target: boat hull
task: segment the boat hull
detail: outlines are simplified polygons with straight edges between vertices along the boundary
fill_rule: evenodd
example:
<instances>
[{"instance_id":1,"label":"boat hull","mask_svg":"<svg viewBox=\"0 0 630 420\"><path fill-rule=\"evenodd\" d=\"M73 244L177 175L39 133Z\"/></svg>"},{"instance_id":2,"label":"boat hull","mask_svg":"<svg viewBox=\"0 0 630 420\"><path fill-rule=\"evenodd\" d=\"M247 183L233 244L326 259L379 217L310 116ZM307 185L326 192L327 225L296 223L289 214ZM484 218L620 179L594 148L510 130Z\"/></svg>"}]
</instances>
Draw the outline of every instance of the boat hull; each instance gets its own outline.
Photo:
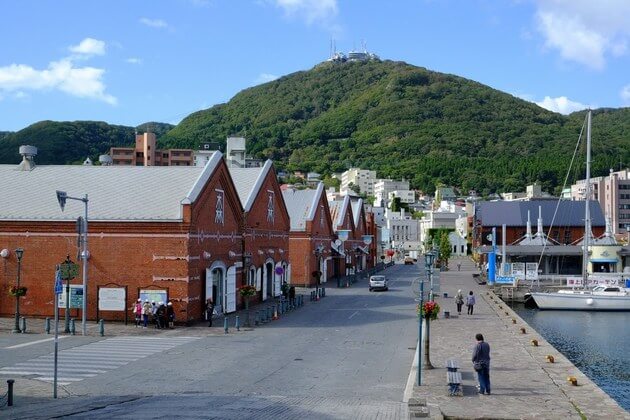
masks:
<instances>
[{"instance_id":1,"label":"boat hull","mask_svg":"<svg viewBox=\"0 0 630 420\"><path fill-rule=\"evenodd\" d=\"M587 294L542 293L530 293L539 309L544 310L570 310L593 311L630 311L630 296L602 296Z\"/></svg>"}]
</instances>

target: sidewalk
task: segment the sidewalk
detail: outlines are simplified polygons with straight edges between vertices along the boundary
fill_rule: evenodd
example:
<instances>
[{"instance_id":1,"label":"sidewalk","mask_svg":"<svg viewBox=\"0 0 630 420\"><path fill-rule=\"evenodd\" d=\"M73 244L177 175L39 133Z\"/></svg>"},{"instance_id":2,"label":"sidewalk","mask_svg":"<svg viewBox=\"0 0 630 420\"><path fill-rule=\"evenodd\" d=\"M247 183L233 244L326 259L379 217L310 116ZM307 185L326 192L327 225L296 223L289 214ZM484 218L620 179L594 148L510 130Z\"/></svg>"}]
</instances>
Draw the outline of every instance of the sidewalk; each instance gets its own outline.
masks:
<instances>
[{"instance_id":1,"label":"sidewalk","mask_svg":"<svg viewBox=\"0 0 630 420\"><path fill-rule=\"evenodd\" d=\"M431 361L435 369L422 371L423 383L421 387L414 386L411 402L426 403L432 418L437 418L530 419L581 419L580 413L590 419L605 418L630 419L630 415L575 367L486 287L478 285L471 275L478 272L470 259L452 259L449 264L454 271L441 272L441 294L436 300L443 310L451 311L451 319L441 318L431 323ZM471 359L476 333L482 333L491 347L491 367L490 371L492 395L478 395L476 387L476 374L473 369ZM460 363L462 375L464 396L448 396L445 364L447 359L457 359ZM454 296L459 288L465 296L472 290L477 297L473 315L466 315L466 306L462 311L462 315L457 315ZM572 386L567 381L567 376L576 376L579 386ZM555 364L547 363L546 354L555 357ZM540 346L534 347L531 343L531 339L537 339ZM457 271L457 262L461 262L461 271ZM447 298L442 298L444 292L449 293ZM523 326L527 334L520 333Z\"/></svg>"}]
</instances>

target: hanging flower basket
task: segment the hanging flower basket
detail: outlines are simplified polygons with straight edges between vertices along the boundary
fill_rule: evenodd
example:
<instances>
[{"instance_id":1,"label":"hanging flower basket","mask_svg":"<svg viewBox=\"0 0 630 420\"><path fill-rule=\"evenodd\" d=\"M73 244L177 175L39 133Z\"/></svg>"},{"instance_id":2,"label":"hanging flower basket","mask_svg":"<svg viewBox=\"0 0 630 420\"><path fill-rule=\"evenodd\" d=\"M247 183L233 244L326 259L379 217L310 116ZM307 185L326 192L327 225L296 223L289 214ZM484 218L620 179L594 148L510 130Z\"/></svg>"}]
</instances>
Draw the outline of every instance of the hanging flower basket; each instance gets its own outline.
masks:
<instances>
[{"instance_id":1,"label":"hanging flower basket","mask_svg":"<svg viewBox=\"0 0 630 420\"><path fill-rule=\"evenodd\" d=\"M248 298L254 296L256 293L256 289L254 286L250 285L243 285L239 290L241 297Z\"/></svg>"},{"instance_id":2,"label":"hanging flower basket","mask_svg":"<svg viewBox=\"0 0 630 420\"><path fill-rule=\"evenodd\" d=\"M436 320L438 316L440 310L440 306L436 302L432 301L424 302L424 304L421 308L418 303L417 310L418 316L431 320Z\"/></svg>"},{"instance_id":3,"label":"hanging flower basket","mask_svg":"<svg viewBox=\"0 0 630 420\"><path fill-rule=\"evenodd\" d=\"M20 287L16 286L11 286L9 289L9 294L12 296L18 297L25 296L27 291L27 287L21 286Z\"/></svg>"}]
</instances>

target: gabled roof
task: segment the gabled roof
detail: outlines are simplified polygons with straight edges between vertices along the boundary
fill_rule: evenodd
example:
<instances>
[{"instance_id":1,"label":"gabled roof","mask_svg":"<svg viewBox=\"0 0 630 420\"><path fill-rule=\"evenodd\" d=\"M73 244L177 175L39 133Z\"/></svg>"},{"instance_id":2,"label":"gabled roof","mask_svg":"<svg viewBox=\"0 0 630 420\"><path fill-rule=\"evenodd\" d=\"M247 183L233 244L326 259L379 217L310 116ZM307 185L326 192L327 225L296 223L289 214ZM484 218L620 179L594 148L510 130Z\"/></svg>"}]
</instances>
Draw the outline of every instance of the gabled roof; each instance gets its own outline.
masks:
<instances>
[{"instance_id":1,"label":"gabled roof","mask_svg":"<svg viewBox=\"0 0 630 420\"><path fill-rule=\"evenodd\" d=\"M82 197L88 193L88 217L90 221L179 221L183 219L182 204L189 204L195 201L215 170L222 157L221 152L215 152L205 167L169 166L100 166L64 165L36 166L32 171L17 171L17 165L0 165L0 177L4 184L0 190L0 220L45 221L65 221L74 220L83 213L83 205L72 200L67 201L65 211L61 211L56 196L56 190L65 191L69 196Z\"/></svg>"},{"instance_id":2,"label":"gabled roof","mask_svg":"<svg viewBox=\"0 0 630 420\"><path fill-rule=\"evenodd\" d=\"M324 191L324 185L320 182L316 189L308 189L302 190L288 189L283 191L283 196L291 222L291 231L305 231L306 227L306 222L314 219L318 203Z\"/></svg>"},{"instance_id":3,"label":"gabled roof","mask_svg":"<svg viewBox=\"0 0 630 420\"><path fill-rule=\"evenodd\" d=\"M331 214L331 218L333 222L333 228L336 232L339 225L343 224L345 215L347 211L350 201L350 197L346 195L341 200L337 200L329 201L329 206Z\"/></svg>"},{"instance_id":4,"label":"gabled roof","mask_svg":"<svg viewBox=\"0 0 630 420\"><path fill-rule=\"evenodd\" d=\"M584 227L585 202L564 200L559 201L541 200L532 200L530 201L491 201L477 202L477 217L481 222L481 226L500 226L504 223L508 226L526 226L528 210L533 214L539 213L537 208L541 207L543 224L548 227L551 223L557 206L558 210L554 222L554 226L567 226ZM589 206L591 217L591 226L596 227L605 227L605 220L599 202L591 200Z\"/></svg>"},{"instance_id":5,"label":"gabled roof","mask_svg":"<svg viewBox=\"0 0 630 420\"><path fill-rule=\"evenodd\" d=\"M236 168L230 167L229 170L243 207L246 212L250 211L256 197L263 184L265 178L271 169L272 167L272 161L268 159L262 167L250 168Z\"/></svg>"},{"instance_id":6,"label":"gabled roof","mask_svg":"<svg viewBox=\"0 0 630 420\"><path fill-rule=\"evenodd\" d=\"M354 222L355 226L358 226L359 224L361 213L362 208L363 210L363 200L364 199L360 198L357 200L352 200L351 203Z\"/></svg>"}]
</instances>

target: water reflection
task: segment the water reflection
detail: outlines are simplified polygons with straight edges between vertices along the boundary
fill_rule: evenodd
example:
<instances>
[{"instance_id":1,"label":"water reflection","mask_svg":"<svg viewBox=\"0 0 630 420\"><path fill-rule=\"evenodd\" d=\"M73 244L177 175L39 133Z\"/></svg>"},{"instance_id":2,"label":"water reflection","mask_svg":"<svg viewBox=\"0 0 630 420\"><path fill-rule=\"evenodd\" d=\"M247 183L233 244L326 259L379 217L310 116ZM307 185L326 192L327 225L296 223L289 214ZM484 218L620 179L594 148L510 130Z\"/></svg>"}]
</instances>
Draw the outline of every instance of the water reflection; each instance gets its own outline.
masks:
<instances>
[{"instance_id":1,"label":"water reflection","mask_svg":"<svg viewBox=\"0 0 630 420\"><path fill-rule=\"evenodd\" d=\"M601 388L618 402L625 410L630 410L630 313L618 312L612 313L569 311L542 311L515 306L515 311L547 340Z\"/></svg>"}]
</instances>

